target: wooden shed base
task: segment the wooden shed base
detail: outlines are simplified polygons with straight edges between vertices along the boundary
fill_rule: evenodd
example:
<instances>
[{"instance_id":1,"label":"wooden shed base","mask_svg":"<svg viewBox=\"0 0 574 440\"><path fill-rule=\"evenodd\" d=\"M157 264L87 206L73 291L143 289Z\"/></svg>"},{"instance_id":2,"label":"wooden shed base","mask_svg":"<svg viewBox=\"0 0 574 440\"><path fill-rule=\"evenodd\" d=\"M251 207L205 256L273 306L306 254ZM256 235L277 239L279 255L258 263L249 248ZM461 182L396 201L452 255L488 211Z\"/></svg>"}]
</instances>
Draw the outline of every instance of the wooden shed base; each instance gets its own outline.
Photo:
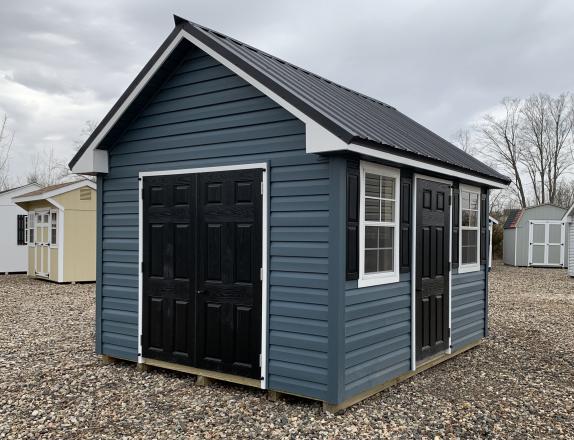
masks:
<instances>
[{"instance_id":1,"label":"wooden shed base","mask_svg":"<svg viewBox=\"0 0 574 440\"><path fill-rule=\"evenodd\" d=\"M417 366L416 370L410 371L399 376L358 394L338 404L331 404L323 401L323 407L325 411L332 413L337 413L390 387L408 379L430 368L462 353L480 344L480 340L469 344L449 354L447 353L440 354L429 359L418 365Z\"/></svg>"},{"instance_id":2,"label":"wooden shed base","mask_svg":"<svg viewBox=\"0 0 574 440\"><path fill-rule=\"evenodd\" d=\"M249 386L256 388L261 388L261 381L255 379L242 377L230 374L196 368L153 359L145 359L145 363L137 365L147 365L192 374L198 376L197 385L207 385L210 383L210 379L224 381Z\"/></svg>"},{"instance_id":3,"label":"wooden shed base","mask_svg":"<svg viewBox=\"0 0 574 440\"><path fill-rule=\"evenodd\" d=\"M323 408L326 412L333 413L339 413L353 405L362 401L390 387L408 379L426 370L479 345L481 342L480 340L462 347L454 352L440 354L429 359L418 365L416 370L407 372L399 376L358 394L338 404L333 404L322 401ZM248 378L171 363L153 359L145 359L145 363L138 363L136 367L140 370L145 371L150 367L157 367L192 374L197 376L196 384L202 386L207 386L214 380L229 382L261 389L261 383L259 380ZM293 396L312 400L310 398L292 393L273 390L268 390L267 395L268 399L272 401L277 401L283 396ZM117 360L109 356L103 355L102 360L106 363L113 363Z\"/></svg>"}]
</instances>

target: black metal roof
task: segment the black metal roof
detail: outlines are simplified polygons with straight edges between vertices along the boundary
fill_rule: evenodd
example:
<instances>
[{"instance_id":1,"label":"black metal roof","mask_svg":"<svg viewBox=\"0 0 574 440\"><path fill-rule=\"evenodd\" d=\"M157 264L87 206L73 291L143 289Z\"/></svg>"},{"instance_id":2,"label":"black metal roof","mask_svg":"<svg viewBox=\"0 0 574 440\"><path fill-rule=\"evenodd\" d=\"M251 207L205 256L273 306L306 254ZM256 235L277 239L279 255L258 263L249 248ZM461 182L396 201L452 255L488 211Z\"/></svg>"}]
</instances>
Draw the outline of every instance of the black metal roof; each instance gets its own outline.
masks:
<instances>
[{"instance_id":1,"label":"black metal roof","mask_svg":"<svg viewBox=\"0 0 574 440\"><path fill-rule=\"evenodd\" d=\"M373 148L377 148L442 164L497 180L509 184L507 178L387 104L340 85L218 32L176 16L176 29L182 28L215 51L233 63L311 118L347 143L355 142ZM90 138L70 163L72 167L93 137ZM152 66L150 61L140 75ZM173 31L168 40L174 36Z\"/></svg>"}]
</instances>

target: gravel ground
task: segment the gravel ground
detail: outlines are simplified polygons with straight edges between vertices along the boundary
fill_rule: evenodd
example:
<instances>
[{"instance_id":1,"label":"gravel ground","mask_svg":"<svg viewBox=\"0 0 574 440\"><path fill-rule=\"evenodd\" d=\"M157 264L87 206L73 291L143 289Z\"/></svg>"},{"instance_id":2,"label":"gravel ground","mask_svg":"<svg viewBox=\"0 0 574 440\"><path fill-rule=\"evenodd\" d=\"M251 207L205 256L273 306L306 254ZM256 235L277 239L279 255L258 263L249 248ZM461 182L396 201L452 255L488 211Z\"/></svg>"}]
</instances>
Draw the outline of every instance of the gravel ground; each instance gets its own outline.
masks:
<instances>
[{"instance_id":1,"label":"gravel ground","mask_svg":"<svg viewBox=\"0 0 574 440\"><path fill-rule=\"evenodd\" d=\"M574 438L574 280L568 278L564 270L513 268L497 265L491 274L491 335L482 345L350 408L341 415L324 414L319 403L293 398L277 402L268 401L262 391L221 383L206 387L194 386L194 377L156 369L143 373L129 363L105 364L93 352L94 285L57 285L17 276L0 276L0 438L411 438Z\"/></svg>"}]
</instances>

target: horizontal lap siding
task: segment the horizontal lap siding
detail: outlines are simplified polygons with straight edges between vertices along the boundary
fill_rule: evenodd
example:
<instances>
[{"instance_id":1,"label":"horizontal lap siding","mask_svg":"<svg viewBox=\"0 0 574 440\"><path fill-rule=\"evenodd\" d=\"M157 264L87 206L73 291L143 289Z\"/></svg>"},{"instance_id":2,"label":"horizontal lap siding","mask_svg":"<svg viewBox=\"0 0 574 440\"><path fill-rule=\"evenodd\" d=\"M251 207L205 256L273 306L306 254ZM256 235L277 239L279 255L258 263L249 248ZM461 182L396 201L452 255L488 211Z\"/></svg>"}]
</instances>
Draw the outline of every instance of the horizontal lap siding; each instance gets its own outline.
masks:
<instances>
[{"instance_id":1,"label":"horizontal lap siding","mask_svg":"<svg viewBox=\"0 0 574 440\"><path fill-rule=\"evenodd\" d=\"M483 265L479 271L459 274L455 269L452 276L452 305L451 328L451 339L452 349L455 350L471 343L479 340L485 335L486 279L485 267Z\"/></svg>"},{"instance_id":2,"label":"horizontal lap siding","mask_svg":"<svg viewBox=\"0 0 574 440\"><path fill-rule=\"evenodd\" d=\"M328 360L327 352L328 328L327 304L328 294L328 225L329 175L328 162L317 162L305 164L271 167L270 242L269 365L269 388L322 399L326 399Z\"/></svg>"},{"instance_id":3,"label":"horizontal lap siding","mask_svg":"<svg viewBox=\"0 0 574 440\"><path fill-rule=\"evenodd\" d=\"M411 287L409 274L401 274L401 282L391 284L361 288L357 288L357 282L348 282L345 295L345 383L344 398L348 398L409 371L411 358Z\"/></svg>"},{"instance_id":4,"label":"horizontal lap siding","mask_svg":"<svg viewBox=\"0 0 574 440\"><path fill-rule=\"evenodd\" d=\"M270 162L269 275L269 388L320 398L325 398L327 386L327 281L329 170L327 161L318 156L305 154L305 125L218 63L197 51L188 56L110 150L110 173L103 178L102 245L102 308L100 317L102 349L104 354L133 360L137 359L138 301L138 173L142 171L167 170L255 162Z\"/></svg>"}]
</instances>

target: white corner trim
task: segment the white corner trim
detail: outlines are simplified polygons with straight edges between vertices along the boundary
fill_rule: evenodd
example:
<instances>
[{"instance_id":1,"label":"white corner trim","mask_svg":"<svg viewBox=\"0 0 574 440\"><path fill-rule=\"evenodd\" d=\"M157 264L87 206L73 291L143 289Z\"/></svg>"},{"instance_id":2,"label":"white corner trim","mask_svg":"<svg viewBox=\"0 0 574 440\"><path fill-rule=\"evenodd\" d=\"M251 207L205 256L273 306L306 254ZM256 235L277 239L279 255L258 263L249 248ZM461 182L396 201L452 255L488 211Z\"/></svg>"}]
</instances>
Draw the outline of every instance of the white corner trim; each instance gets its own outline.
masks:
<instances>
[{"instance_id":1,"label":"white corner trim","mask_svg":"<svg viewBox=\"0 0 574 440\"><path fill-rule=\"evenodd\" d=\"M353 151L357 153L396 163L400 165L413 167L437 173L462 179L484 185L488 185L495 188L503 189L508 186L490 179L483 178L448 168L432 164L423 161L405 157L400 155L381 151L352 143L348 147L348 151Z\"/></svg>"},{"instance_id":2,"label":"white corner trim","mask_svg":"<svg viewBox=\"0 0 574 440\"><path fill-rule=\"evenodd\" d=\"M460 223L459 230L459 263L458 274L467 273L479 271L481 266L480 260L481 250L480 248L481 244L480 240L481 220L481 207L482 203L481 196L481 189L477 187L461 184L459 188L459 195L460 199L459 206L459 219ZM478 202L477 225L476 229L477 231L477 259L476 263L464 264L462 262L462 233L463 229L462 220L462 192L464 191L478 194Z\"/></svg>"},{"instance_id":3,"label":"white corner trim","mask_svg":"<svg viewBox=\"0 0 574 440\"><path fill-rule=\"evenodd\" d=\"M229 171L251 169L263 169L262 186L262 259L261 299L262 303L261 312L261 380L260 385L261 389L268 389L268 314L269 306L268 279L269 237L268 233L269 217L269 190L270 180L267 162L203 167L194 168L144 172L140 172L138 178L139 182L138 207L138 261L139 265L138 274L138 363L145 363L145 359L142 354L143 310L143 280L141 268L143 261L143 201L141 195L143 187L143 178L151 176L185 174Z\"/></svg>"},{"instance_id":4,"label":"white corner trim","mask_svg":"<svg viewBox=\"0 0 574 440\"><path fill-rule=\"evenodd\" d=\"M394 168L364 161L360 162L360 179L359 184L360 190L359 211L359 271L358 288L400 282L399 254L400 252L399 246L400 212L400 169ZM395 201L394 218L392 223L394 228L393 272L386 272L369 274L365 274L364 270L365 236L365 173L370 172L391 177L395 179Z\"/></svg>"},{"instance_id":5,"label":"white corner trim","mask_svg":"<svg viewBox=\"0 0 574 440\"><path fill-rule=\"evenodd\" d=\"M58 282L64 282L64 252L65 248L64 237L64 208L58 210L58 230L57 235L58 233Z\"/></svg>"},{"instance_id":6,"label":"white corner trim","mask_svg":"<svg viewBox=\"0 0 574 440\"><path fill-rule=\"evenodd\" d=\"M416 236L417 226L416 222L417 216L416 204L417 196L417 179L413 176L411 200L412 198L411 223L412 228L411 235L411 370L416 371L416 272L416 262L417 258L416 251Z\"/></svg>"}]
</instances>

